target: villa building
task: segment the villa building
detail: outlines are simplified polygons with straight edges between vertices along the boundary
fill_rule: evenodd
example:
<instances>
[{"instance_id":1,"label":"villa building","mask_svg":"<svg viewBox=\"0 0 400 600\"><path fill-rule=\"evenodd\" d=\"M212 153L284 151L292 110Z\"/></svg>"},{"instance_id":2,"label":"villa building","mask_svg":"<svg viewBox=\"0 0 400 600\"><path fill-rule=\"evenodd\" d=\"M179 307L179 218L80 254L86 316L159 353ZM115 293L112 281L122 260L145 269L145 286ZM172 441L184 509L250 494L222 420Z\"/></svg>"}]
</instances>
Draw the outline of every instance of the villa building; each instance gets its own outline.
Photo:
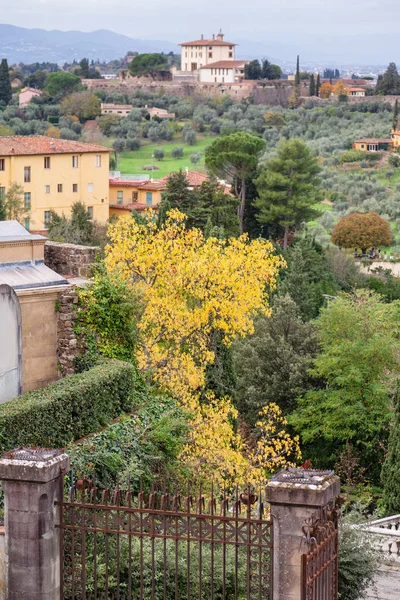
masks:
<instances>
[{"instance_id":1,"label":"villa building","mask_svg":"<svg viewBox=\"0 0 400 600\"><path fill-rule=\"evenodd\" d=\"M227 61L220 61L206 65L200 68L200 76L199 78L201 83L240 83L244 78L245 65L250 61L229 60Z\"/></svg>"},{"instance_id":2,"label":"villa building","mask_svg":"<svg viewBox=\"0 0 400 600\"><path fill-rule=\"evenodd\" d=\"M361 151L368 152L388 151L391 143L391 139L387 138L366 138L357 140L353 143L353 149Z\"/></svg>"},{"instance_id":3,"label":"villa building","mask_svg":"<svg viewBox=\"0 0 400 600\"><path fill-rule=\"evenodd\" d=\"M231 61L235 60L235 43L224 41L224 35L221 31L216 37L213 33L212 39L204 39L203 34L200 40L191 41L180 44L182 49L181 54L181 71L190 72L194 72L199 70L206 65L221 61Z\"/></svg>"},{"instance_id":4,"label":"villa building","mask_svg":"<svg viewBox=\"0 0 400 600\"><path fill-rule=\"evenodd\" d=\"M109 149L103 146L40 136L13 136L11 137L0 137L0 197L4 198L12 185L17 184L23 189L25 214L24 224L27 230L39 232L44 232L49 225L51 211L68 216L71 211L72 204L81 200L87 207L88 215L100 223L105 223L109 215Z\"/></svg>"}]
</instances>

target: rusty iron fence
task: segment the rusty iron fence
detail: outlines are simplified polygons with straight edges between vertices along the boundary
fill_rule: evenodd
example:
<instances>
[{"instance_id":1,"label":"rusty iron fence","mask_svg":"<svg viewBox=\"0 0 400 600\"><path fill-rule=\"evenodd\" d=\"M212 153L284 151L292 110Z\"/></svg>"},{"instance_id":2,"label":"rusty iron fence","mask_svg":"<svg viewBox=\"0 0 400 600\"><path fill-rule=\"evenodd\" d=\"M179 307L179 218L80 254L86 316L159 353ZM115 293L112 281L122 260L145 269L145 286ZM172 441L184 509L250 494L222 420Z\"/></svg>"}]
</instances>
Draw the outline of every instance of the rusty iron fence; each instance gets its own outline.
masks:
<instances>
[{"instance_id":1,"label":"rusty iron fence","mask_svg":"<svg viewBox=\"0 0 400 600\"><path fill-rule=\"evenodd\" d=\"M194 496L189 488L184 496L176 492L168 493L165 485L155 486L147 495L141 488L135 495L131 490L99 491L94 483L82 478L71 487L67 496L60 503L60 536L62 556L61 579L61 600L130 599L149 600L269 600L271 596L271 562L272 541L271 524L266 515L263 499L263 491L236 491L232 494L213 490L208 494L199 493Z\"/></svg>"},{"instance_id":2,"label":"rusty iron fence","mask_svg":"<svg viewBox=\"0 0 400 600\"><path fill-rule=\"evenodd\" d=\"M302 555L302 587L301 600L338 600L338 534L337 511L332 511L330 520L313 522L305 526L303 530L308 548L308 552Z\"/></svg>"}]
</instances>

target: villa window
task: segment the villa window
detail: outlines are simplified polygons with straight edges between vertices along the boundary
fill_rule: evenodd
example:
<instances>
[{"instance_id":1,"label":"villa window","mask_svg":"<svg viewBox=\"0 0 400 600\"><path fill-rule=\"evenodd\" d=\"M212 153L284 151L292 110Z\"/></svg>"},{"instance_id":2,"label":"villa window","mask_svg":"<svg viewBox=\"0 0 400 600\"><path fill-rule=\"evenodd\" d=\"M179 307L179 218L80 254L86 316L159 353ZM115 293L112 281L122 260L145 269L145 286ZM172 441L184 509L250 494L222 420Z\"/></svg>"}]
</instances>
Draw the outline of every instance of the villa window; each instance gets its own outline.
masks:
<instances>
[{"instance_id":1,"label":"villa window","mask_svg":"<svg viewBox=\"0 0 400 600\"><path fill-rule=\"evenodd\" d=\"M117 191L117 202L118 204L122 204L123 202L123 191Z\"/></svg>"},{"instance_id":2,"label":"villa window","mask_svg":"<svg viewBox=\"0 0 400 600\"><path fill-rule=\"evenodd\" d=\"M72 189L73 193L77 193L78 191L78 184L76 183L74 183L72 187Z\"/></svg>"},{"instance_id":3,"label":"villa window","mask_svg":"<svg viewBox=\"0 0 400 600\"><path fill-rule=\"evenodd\" d=\"M25 192L24 195L24 206L25 210L30 210L31 208L31 193L29 192Z\"/></svg>"},{"instance_id":4,"label":"villa window","mask_svg":"<svg viewBox=\"0 0 400 600\"><path fill-rule=\"evenodd\" d=\"M78 168L79 161L78 160L78 156L72 156L72 167L74 168Z\"/></svg>"},{"instance_id":5,"label":"villa window","mask_svg":"<svg viewBox=\"0 0 400 600\"><path fill-rule=\"evenodd\" d=\"M50 169L51 159L50 157L44 157L44 169Z\"/></svg>"},{"instance_id":6,"label":"villa window","mask_svg":"<svg viewBox=\"0 0 400 600\"><path fill-rule=\"evenodd\" d=\"M87 210L87 214L89 219L92 219L93 217L93 207L88 207Z\"/></svg>"},{"instance_id":7,"label":"villa window","mask_svg":"<svg viewBox=\"0 0 400 600\"><path fill-rule=\"evenodd\" d=\"M31 181L31 168L30 166L26 166L25 168L24 166L24 183L30 183Z\"/></svg>"},{"instance_id":8,"label":"villa window","mask_svg":"<svg viewBox=\"0 0 400 600\"><path fill-rule=\"evenodd\" d=\"M0 160L0 171L5 171L5 160L6 159L2 158Z\"/></svg>"},{"instance_id":9,"label":"villa window","mask_svg":"<svg viewBox=\"0 0 400 600\"><path fill-rule=\"evenodd\" d=\"M212 58L212 52L209 52L209 58Z\"/></svg>"},{"instance_id":10,"label":"villa window","mask_svg":"<svg viewBox=\"0 0 400 600\"><path fill-rule=\"evenodd\" d=\"M25 220L24 227L25 225L25 230L26 228L29 232L30 228L30 220L31 219L27 218Z\"/></svg>"},{"instance_id":11,"label":"villa window","mask_svg":"<svg viewBox=\"0 0 400 600\"><path fill-rule=\"evenodd\" d=\"M50 185L45 185L45 194L50 194Z\"/></svg>"},{"instance_id":12,"label":"villa window","mask_svg":"<svg viewBox=\"0 0 400 600\"><path fill-rule=\"evenodd\" d=\"M92 183L88 183L88 192L91 193L92 193L94 188L94 184Z\"/></svg>"},{"instance_id":13,"label":"villa window","mask_svg":"<svg viewBox=\"0 0 400 600\"><path fill-rule=\"evenodd\" d=\"M58 184L57 187L57 191L58 193L62 193L63 189L63 184Z\"/></svg>"},{"instance_id":14,"label":"villa window","mask_svg":"<svg viewBox=\"0 0 400 600\"><path fill-rule=\"evenodd\" d=\"M95 167L97 168L101 167L101 155L96 155L95 158Z\"/></svg>"},{"instance_id":15,"label":"villa window","mask_svg":"<svg viewBox=\"0 0 400 600\"><path fill-rule=\"evenodd\" d=\"M231 52L229 52L229 58L233 58L233 53Z\"/></svg>"},{"instance_id":16,"label":"villa window","mask_svg":"<svg viewBox=\"0 0 400 600\"><path fill-rule=\"evenodd\" d=\"M152 206L153 195L152 192L146 192L146 205L148 206Z\"/></svg>"},{"instance_id":17,"label":"villa window","mask_svg":"<svg viewBox=\"0 0 400 600\"><path fill-rule=\"evenodd\" d=\"M44 222L45 228L48 228L50 223L50 216L51 212L49 209L48 211L44 211Z\"/></svg>"}]
</instances>

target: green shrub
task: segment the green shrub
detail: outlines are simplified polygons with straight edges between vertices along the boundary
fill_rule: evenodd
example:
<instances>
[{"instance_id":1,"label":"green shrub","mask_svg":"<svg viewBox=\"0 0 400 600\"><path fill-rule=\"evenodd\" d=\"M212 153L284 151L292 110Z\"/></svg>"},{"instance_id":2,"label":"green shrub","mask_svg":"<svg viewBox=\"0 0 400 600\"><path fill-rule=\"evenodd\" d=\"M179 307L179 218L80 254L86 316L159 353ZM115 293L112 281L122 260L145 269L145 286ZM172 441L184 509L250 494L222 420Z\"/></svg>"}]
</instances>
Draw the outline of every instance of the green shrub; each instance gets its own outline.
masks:
<instances>
[{"instance_id":1,"label":"green shrub","mask_svg":"<svg viewBox=\"0 0 400 600\"><path fill-rule=\"evenodd\" d=\"M122 413L131 410L134 402L135 382L136 371L134 365L114 360L107 360L86 372L68 376L43 389L30 392L0 406L0 450L4 451L24 445L60 448L67 445L73 441L98 430Z\"/></svg>"},{"instance_id":2,"label":"green shrub","mask_svg":"<svg viewBox=\"0 0 400 600\"><path fill-rule=\"evenodd\" d=\"M340 163L350 163L362 161L368 161L372 162L379 161L382 157L382 153L378 152L366 152L352 149L342 153L340 157Z\"/></svg>"}]
</instances>

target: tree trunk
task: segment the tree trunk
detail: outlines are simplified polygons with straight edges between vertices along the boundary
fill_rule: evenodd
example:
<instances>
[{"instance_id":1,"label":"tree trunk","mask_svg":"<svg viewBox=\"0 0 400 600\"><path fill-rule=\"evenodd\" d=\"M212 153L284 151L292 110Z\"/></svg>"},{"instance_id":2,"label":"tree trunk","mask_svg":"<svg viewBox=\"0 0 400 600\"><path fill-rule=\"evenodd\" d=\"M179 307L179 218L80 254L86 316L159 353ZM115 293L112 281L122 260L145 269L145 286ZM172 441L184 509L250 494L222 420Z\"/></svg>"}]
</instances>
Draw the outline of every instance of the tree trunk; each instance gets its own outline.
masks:
<instances>
[{"instance_id":1,"label":"tree trunk","mask_svg":"<svg viewBox=\"0 0 400 600\"><path fill-rule=\"evenodd\" d=\"M284 240L283 249L286 250L288 246L288 240L289 228L287 225L285 228L284 236Z\"/></svg>"},{"instance_id":2,"label":"tree trunk","mask_svg":"<svg viewBox=\"0 0 400 600\"><path fill-rule=\"evenodd\" d=\"M244 214L245 210L246 194L246 185L244 177L241 182L241 204L240 204L238 213L240 222L240 234L244 234Z\"/></svg>"}]
</instances>

